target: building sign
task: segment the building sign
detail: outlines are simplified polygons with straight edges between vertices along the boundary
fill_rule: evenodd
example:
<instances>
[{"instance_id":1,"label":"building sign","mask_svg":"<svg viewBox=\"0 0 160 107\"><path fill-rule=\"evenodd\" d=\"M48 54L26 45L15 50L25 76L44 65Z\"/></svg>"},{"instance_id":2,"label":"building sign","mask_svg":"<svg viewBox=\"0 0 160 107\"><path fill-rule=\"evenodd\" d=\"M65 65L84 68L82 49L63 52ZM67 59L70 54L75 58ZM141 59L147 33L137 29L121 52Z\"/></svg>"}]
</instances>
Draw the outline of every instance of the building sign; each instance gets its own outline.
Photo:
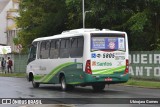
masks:
<instances>
[{"instance_id":1,"label":"building sign","mask_svg":"<svg viewBox=\"0 0 160 107\"><path fill-rule=\"evenodd\" d=\"M146 51L144 52L130 52L129 61L130 65L129 70L130 75L136 77L152 78L150 79L155 78L160 79L160 52Z\"/></svg>"},{"instance_id":2,"label":"building sign","mask_svg":"<svg viewBox=\"0 0 160 107\"><path fill-rule=\"evenodd\" d=\"M11 47L9 46L0 46L0 54L6 54L11 53Z\"/></svg>"}]
</instances>

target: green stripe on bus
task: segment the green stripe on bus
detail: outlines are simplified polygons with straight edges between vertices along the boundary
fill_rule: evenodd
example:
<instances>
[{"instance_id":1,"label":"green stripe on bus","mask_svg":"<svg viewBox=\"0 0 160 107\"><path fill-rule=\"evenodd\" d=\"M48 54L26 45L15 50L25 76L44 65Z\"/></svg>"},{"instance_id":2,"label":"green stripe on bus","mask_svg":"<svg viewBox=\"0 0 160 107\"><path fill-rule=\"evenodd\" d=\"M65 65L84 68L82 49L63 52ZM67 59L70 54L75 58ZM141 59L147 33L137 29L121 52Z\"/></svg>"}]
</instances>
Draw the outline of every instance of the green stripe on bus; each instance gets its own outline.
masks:
<instances>
[{"instance_id":1,"label":"green stripe on bus","mask_svg":"<svg viewBox=\"0 0 160 107\"><path fill-rule=\"evenodd\" d=\"M46 83L50 81L53 77L54 76L62 69L65 67L66 67L70 65L75 64L74 62L68 62L70 63L65 63L61 65L58 66L54 69L48 74L42 78L41 79L39 78L40 79L39 82L42 82ZM38 79L38 78L37 77L37 79Z\"/></svg>"},{"instance_id":2,"label":"green stripe on bus","mask_svg":"<svg viewBox=\"0 0 160 107\"><path fill-rule=\"evenodd\" d=\"M124 68L127 66L119 66L121 67L113 68L104 69L94 70L91 71L96 72L104 70L112 70Z\"/></svg>"},{"instance_id":3,"label":"green stripe on bus","mask_svg":"<svg viewBox=\"0 0 160 107\"><path fill-rule=\"evenodd\" d=\"M83 83L81 82L71 82L68 84L72 84L73 85Z\"/></svg>"},{"instance_id":4,"label":"green stripe on bus","mask_svg":"<svg viewBox=\"0 0 160 107\"><path fill-rule=\"evenodd\" d=\"M45 76L43 75L35 75L34 78L34 80L39 80L43 78Z\"/></svg>"},{"instance_id":5,"label":"green stripe on bus","mask_svg":"<svg viewBox=\"0 0 160 107\"><path fill-rule=\"evenodd\" d=\"M92 71L94 75L95 74L113 74L116 70L116 72L120 72L126 69L124 68L127 66L119 66L121 67L113 68L106 69L94 70Z\"/></svg>"}]
</instances>

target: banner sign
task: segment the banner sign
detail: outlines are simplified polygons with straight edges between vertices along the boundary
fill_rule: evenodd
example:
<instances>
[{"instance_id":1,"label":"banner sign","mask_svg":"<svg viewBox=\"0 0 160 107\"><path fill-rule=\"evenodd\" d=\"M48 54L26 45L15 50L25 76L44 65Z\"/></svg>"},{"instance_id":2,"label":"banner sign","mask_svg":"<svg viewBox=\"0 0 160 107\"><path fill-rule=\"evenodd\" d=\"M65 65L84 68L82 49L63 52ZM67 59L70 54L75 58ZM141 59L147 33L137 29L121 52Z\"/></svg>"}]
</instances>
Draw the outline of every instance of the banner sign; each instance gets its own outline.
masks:
<instances>
[{"instance_id":1,"label":"banner sign","mask_svg":"<svg viewBox=\"0 0 160 107\"><path fill-rule=\"evenodd\" d=\"M11 53L11 46L0 46L0 54L6 54Z\"/></svg>"}]
</instances>

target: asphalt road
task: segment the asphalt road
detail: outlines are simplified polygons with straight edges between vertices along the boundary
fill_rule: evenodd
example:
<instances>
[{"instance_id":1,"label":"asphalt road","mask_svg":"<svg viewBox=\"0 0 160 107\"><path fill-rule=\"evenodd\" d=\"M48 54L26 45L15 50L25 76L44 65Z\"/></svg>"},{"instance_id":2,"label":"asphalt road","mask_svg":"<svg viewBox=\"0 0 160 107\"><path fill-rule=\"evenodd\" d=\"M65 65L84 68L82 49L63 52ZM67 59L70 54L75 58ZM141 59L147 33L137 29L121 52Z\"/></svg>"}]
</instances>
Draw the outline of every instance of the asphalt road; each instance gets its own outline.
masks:
<instances>
[{"instance_id":1,"label":"asphalt road","mask_svg":"<svg viewBox=\"0 0 160 107\"><path fill-rule=\"evenodd\" d=\"M40 85L40 87L36 89L32 88L32 84L29 82L24 78L18 78L4 77L0 77L0 98L20 98L24 99L31 98L53 98L51 99L46 99L50 102L48 103L54 102L55 104L54 106L52 105L45 105L45 107L60 107L58 103L66 103L66 101L71 101L72 104L74 100L78 100L74 104L64 105L60 105L61 107L63 106L67 106L90 107L107 107L105 106L112 107L159 107L160 105L156 104L114 104L118 102L114 102L115 101L119 101L119 100L127 98L127 100L130 100L136 98L147 98L145 99L154 98L160 98L160 89L148 89L144 88L130 87L119 85L114 85L106 86L105 90L101 92L96 92L92 91L92 87L76 87L75 90L69 92L65 92L61 91L60 86L61 85L54 85L50 84L44 85ZM0 106L5 107L39 107L35 105L34 106L28 105L22 106L24 105L0 105ZM104 98L106 100L109 100L114 103L112 104L105 104ZM66 98L71 100L62 100L61 98ZM94 104L96 103L97 100L99 104ZM102 100L101 103L99 100ZM57 98L59 98L61 99L57 99Z\"/></svg>"}]
</instances>

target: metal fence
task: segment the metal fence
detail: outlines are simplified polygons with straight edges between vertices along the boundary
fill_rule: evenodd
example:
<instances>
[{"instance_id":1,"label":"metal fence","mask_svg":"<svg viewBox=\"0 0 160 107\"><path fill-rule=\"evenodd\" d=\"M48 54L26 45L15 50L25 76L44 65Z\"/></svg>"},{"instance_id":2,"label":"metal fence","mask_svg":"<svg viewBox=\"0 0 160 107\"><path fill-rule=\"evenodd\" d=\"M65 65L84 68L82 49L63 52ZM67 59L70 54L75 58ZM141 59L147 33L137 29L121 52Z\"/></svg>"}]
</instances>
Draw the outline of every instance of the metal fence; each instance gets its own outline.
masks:
<instances>
[{"instance_id":1,"label":"metal fence","mask_svg":"<svg viewBox=\"0 0 160 107\"><path fill-rule=\"evenodd\" d=\"M28 55L14 55L14 72L26 72L26 68L27 64Z\"/></svg>"},{"instance_id":2,"label":"metal fence","mask_svg":"<svg viewBox=\"0 0 160 107\"><path fill-rule=\"evenodd\" d=\"M19 73L17 72L22 72L20 73L25 72L26 72L26 68L28 56L29 55L23 54L24 55L20 54L10 54L6 55L0 55L0 62L2 60L2 56L6 61L9 56L13 62L13 68L12 66L13 72ZM7 69L8 68L4 69L7 70ZM0 66L1 68L1 64Z\"/></svg>"}]
</instances>

